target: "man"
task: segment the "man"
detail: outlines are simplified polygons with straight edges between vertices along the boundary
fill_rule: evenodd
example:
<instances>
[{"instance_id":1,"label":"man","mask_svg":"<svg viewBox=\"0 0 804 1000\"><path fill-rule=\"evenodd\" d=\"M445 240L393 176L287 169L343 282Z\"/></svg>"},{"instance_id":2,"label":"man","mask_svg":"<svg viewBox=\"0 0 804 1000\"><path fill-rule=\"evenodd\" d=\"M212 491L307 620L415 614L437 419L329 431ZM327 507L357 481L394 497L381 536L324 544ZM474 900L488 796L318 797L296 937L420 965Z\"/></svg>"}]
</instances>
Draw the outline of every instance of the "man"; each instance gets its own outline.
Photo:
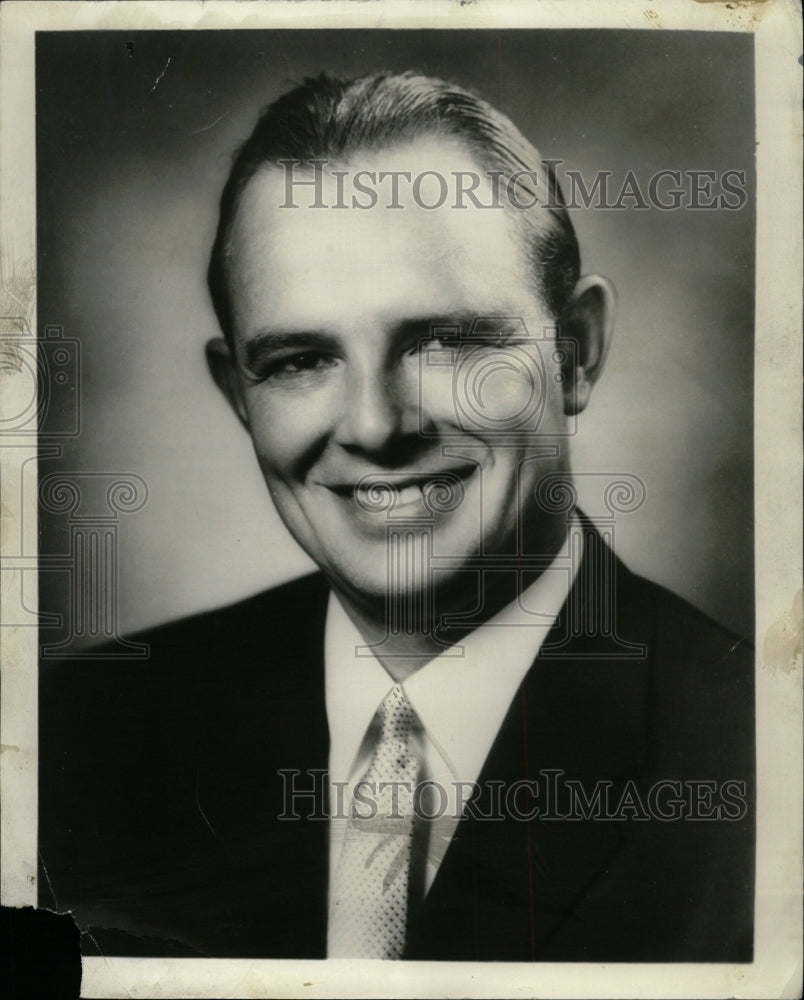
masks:
<instances>
[{"instance_id":1,"label":"man","mask_svg":"<svg viewBox=\"0 0 804 1000\"><path fill-rule=\"evenodd\" d=\"M305 81L267 108L236 160L223 194L208 281L223 335L206 347L211 373L247 430L279 516L321 572L244 602L148 633L151 657L145 666L101 661L48 668L42 684L42 904L73 908L91 947L118 954L530 961L748 961L752 953L753 871L752 660L744 645L679 599L629 572L575 504L568 443L603 365L613 325L614 292L605 278L581 275L578 245L554 178L512 123L476 96L441 81L407 74Z\"/></svg>"}]
</instances>

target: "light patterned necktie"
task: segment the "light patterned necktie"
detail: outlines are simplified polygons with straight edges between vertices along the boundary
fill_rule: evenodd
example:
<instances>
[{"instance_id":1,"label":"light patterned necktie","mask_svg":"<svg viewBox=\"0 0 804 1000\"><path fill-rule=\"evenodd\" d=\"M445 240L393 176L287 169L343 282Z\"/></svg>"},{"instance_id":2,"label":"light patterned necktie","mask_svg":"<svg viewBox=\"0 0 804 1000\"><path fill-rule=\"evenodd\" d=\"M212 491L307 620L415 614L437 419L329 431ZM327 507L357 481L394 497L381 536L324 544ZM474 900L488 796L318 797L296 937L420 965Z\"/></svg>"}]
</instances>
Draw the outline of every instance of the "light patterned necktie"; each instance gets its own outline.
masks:
<instances>
[{"instance_id":1,"label":"light patterned necktie","mask_svg":"<svg viewBox=\"0 0 804 1000\"><path fill-rule=\"evenodd\" d=\"M420 761L411 748L411 729L417 717L398 683L384 699L378 711L381 731L370 765L356 788L363 790L350 811L330 905L329 957L397 959L401 957L405 944L414 820L413 796L420 769Z\"/></svg>"}]
</instances>

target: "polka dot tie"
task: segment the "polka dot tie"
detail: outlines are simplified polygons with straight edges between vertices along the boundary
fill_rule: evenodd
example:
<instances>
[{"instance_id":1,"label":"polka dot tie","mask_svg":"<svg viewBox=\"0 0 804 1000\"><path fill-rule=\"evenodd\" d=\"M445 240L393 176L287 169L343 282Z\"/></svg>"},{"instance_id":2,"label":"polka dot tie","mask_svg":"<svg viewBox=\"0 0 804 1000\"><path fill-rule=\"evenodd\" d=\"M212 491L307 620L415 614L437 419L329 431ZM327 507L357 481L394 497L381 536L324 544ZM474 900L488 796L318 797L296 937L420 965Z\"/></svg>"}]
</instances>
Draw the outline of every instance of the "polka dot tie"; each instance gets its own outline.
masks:
<instances>
[{"instance_id":1,"label":"polka dot tie","mask_svg":"<svg viewBox=\"0 0 804 1000\"><path fill-rule=\"evenodd\" d=\"M347 825L330 904L329 957L397 959L401 957L405 944L411 857L414 826L413 796L421 764L410 748L410 732L416 716L400 685L395 685L378 709L381 731L370 765L355 789L355 796Z\"/></svg>"}]
</instances>

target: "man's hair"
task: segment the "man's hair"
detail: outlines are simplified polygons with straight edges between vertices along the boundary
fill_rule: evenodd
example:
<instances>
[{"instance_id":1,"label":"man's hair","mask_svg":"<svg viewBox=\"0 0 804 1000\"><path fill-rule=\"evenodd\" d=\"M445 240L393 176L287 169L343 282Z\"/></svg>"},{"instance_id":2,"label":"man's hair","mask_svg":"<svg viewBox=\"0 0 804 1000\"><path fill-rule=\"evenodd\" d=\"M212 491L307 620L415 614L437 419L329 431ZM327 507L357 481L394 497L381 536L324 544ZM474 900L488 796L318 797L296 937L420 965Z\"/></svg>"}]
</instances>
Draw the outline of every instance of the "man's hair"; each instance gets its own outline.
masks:
<instances>
[{"instance_id":1,"label":"man's hair","mask_svg":"<svg viewBox=\"0 0 804 1000\"><path fill-rule=\"evenodd\" d=\"M245 186L260 169L283 161L346 160L361 151L375 151L426 135L460 139L485 171L499 171L505 179L521 171L513 184L521 189L520 205L537 203L535 208L515 210L522 216L519 230L538 293L551 314L557 319L570 297L580 272L579 246L554 174L511 121L482 98L465 89L442 80L407 72L399 74L384 73L348 80L321 74L294 87L263 110L252 134L239 149L221 197L219 221L208 270L208 286L221 329L230 342L232 337L232 310L227 274L231 229Z\"/></svg>"}]
</instances>

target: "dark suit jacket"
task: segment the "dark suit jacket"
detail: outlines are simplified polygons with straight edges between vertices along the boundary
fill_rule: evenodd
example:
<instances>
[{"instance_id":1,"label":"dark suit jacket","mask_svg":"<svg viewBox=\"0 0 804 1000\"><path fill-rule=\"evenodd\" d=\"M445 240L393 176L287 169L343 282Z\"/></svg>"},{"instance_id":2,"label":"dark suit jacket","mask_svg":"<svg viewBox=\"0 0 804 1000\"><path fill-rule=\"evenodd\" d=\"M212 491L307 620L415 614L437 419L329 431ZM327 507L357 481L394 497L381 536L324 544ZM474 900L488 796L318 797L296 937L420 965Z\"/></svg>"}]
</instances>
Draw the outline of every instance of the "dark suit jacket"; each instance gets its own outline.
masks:
<instances>
[{"instance_id":1,"label":"dark suit jacket","mask_svg":"<svg viewBox=\"0 0 804 1000\"><path fill-rule=\"evenodd\" d=\"M405 956L411 959L589 961L751 961L753 940L754 784L753 656L751 649L674 595L628 571L589 527L585 555L568 601L514 700L478 780L505 789L522 780L579 780L588 799L609 783L614 803L625 792L627 806L608 819L590 805L590 817L484 820L475 814L463 819L415 920ZM322 644L327 598L326 582L315 574L229 607L156 629L142 638L152 646L148 661L55 661L42 668L40 706L40 906L72 910L85 933L85 951L111 954L323 958L326 946L327 820L277 818L288 809L286 770L299 770L296 788L322 787L328 758ZM696 818L663 819L656 816L679 789ZM296 812L320 814L322 796L296 800ZM650 791L661 781L681 781L652 801ZM566 814L566 797L552 811Z\"/></svg>"}]
</instances>

